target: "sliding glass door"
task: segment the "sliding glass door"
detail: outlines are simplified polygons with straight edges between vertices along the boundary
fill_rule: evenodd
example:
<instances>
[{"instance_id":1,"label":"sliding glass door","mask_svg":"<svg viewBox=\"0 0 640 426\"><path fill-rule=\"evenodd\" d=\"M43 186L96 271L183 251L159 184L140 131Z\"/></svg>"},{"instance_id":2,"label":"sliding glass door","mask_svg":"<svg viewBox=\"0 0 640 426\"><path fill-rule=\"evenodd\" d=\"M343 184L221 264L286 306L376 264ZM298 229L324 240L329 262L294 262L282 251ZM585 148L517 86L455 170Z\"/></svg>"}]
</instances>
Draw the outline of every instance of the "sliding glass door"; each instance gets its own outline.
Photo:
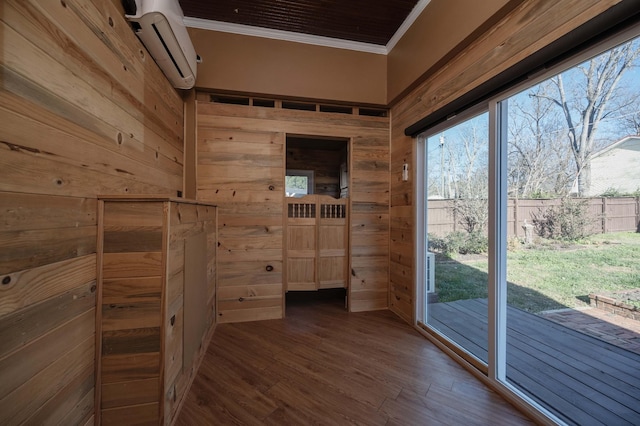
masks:
<instances>
[{"instance_id":1,"label":"sliding glass door","mask_svg":"<svg viewBox=\"0 0 640 426\"><path fill-rule=\"evenodd\" d=\"M620 44L576 63L498 100L497 106L507 110L500 140L508 145L504 177L507 192L498 195L508 199L509 209L505 234L509 247L506 263L506 368L503 380L569 423L614 424L637 424L640 420L640 354L627 350L630 346L623 336L637 335L632 328L626 330L622 311L613 314L589 307L591 298L634 293L639 286L640 266L638 258L640 243L636 220L624 219L640 188L640 38Z\"/></svg>"},{"instance_id":2,"label":"sliding glass door","mask_svg":"<svg viewBox=\"0 0 640 426\"><path fill-rule=\"evenodd\" d=\"M640 189L640 43L639 27L620 34L593 51L581 53L546 73L494 98L422 134L417 142L417 250L417 312L418 326L479 369L498 388L526 402L554 421L582 424L640 424L640 349L633 349L637 333L618 318L607 318L588 309L599 301L626 297L626 304L633 307L640 282L640 234L637 227L637 202Z\"/></svg>"}]
</instances>

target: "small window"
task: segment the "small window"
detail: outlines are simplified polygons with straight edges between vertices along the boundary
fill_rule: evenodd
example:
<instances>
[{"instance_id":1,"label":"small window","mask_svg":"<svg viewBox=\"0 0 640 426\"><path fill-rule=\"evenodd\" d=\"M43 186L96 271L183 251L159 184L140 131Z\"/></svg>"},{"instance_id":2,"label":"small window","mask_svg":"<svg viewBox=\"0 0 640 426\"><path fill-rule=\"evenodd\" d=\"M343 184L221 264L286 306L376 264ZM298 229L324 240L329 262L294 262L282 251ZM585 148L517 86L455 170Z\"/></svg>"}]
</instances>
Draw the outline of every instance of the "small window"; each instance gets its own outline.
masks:
<instances>
[{"instance_id":1,"label":"small window","mask_svg":"<svg viewBox=\"0 0 640 426\"><path fill-rule=\"evenodd\" d=\"M314 170L291 170L289 169L286 171L285 184L286 197L302 197L314 193Z\"/></svg>"}]
</instances>

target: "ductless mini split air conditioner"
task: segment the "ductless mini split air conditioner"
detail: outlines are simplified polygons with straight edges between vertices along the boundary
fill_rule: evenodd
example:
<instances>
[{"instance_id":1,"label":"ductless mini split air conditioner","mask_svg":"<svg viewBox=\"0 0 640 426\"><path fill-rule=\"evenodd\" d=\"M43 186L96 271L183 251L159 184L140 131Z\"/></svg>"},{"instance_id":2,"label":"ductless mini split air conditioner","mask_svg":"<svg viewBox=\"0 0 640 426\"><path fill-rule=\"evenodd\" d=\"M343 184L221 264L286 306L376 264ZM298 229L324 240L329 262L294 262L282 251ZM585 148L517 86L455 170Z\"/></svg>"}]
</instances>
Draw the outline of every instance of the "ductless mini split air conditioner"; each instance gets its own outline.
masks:
<instances>
[{"instance_id":1,"label":"ductless mini split air conditioner","mask_svg":"<svg viewBox=\"0 0 640 426\"><path fill-rule=\"evenodd\" d=\"M135 14L129 14L125 15L128 20L132 22L137 35L143 43L151 55L175 88L188 89L195 85L197 56L183 21L183 12L177 0L135 0L136 9Z\"/></svg>"}]
</instances>

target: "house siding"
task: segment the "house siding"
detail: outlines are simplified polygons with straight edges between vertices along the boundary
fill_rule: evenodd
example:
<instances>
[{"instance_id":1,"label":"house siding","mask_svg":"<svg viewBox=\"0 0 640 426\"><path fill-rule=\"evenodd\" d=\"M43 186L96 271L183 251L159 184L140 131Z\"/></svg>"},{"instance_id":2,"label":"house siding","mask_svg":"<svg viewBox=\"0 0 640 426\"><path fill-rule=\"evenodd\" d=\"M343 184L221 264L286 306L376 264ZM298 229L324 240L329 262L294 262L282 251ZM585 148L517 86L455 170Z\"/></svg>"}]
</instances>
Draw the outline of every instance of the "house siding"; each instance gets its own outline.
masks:
<instances>
[{"instance_id":1,"label":"house siding","mask_svg":"<svg viewBox=\"0 0 640 426\"><path fill-rule=\"evenodd\" d=\"M597 196L602 194L607 190L612 189L624 194L629 194L634 192L640 190L640 137L632 137L625 140L608 150L606 150L599 154L594 155L591 161L591 184L585 196Z\"/></svg>"}]
</instances>

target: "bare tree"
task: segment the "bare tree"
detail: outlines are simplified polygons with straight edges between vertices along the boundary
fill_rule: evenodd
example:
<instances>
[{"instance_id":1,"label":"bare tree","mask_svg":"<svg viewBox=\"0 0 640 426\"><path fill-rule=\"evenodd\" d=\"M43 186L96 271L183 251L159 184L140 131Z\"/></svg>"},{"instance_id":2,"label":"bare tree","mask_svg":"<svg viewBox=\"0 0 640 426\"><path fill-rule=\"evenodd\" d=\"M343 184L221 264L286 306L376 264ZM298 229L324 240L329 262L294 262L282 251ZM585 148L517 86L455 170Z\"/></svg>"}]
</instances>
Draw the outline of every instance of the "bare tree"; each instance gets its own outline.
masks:
<instances>
[{"instance_id":1,"label":"bare tree","mask_svg":"<svg viewBox=\"0 0 640 426\"><path fill-rule=\"evenodd\" d=\"M636 135L640 136L640 93L636 93L634 97L635 99L631 101L630 106L628 111L623 111L622 120L622 124L628 135Z\"/></svg>"},{"instance_id":2,"label":"bare tree","mask_svg":"<svg viewBox=\"0 0 640 426\"><path fill-rule=\"evenodd\" d=\"M533 88L524 96L516 97L509 101L509 158L508 189L510 197L519 198L529 198L547 195L551 196L564 195L568 190L573 174L568 170L572 170L572 156L560 142L562 135L558 129L563 127L556 114L552 114L554 106L553 102L549 99L549 85L543 83Z\"/></svg>"},{"instance_id":3,"label":"bare tree","mask_svg":"<svg viewBox=\"0 0 640 426\"><path fill-rule=\"evenodd\" d=\"M485 120L472 120L460 127L457 137L449 144L448 158L450 169L454 172L453 181L455 196L451 203L451 207L459 223L467 232L472 233L476 232L483 233L486 227L488 216L488 132Z\"/></svg>"},{"instance_id":4,"label":"bare tree","mask_svg":"<svg viewBox=\"0 0 640 426\"><path fill-rule=\"evenodd\" d=\"M615 48L577 67L571 71L571 84L566 85L562 74L549 80L556 90L554 96L543 94L536 95L550 100L559 107L566 122L568 130L567 137L575 162L578 184L579 195L584 195L590 185L590 162L594 149L597 132L602 120L615 113L625 106L628 97L620 96L619 84L624 73L636 65L635 61L640 54L639 41L634 41Z\"/></svg>"}]
</instances>

